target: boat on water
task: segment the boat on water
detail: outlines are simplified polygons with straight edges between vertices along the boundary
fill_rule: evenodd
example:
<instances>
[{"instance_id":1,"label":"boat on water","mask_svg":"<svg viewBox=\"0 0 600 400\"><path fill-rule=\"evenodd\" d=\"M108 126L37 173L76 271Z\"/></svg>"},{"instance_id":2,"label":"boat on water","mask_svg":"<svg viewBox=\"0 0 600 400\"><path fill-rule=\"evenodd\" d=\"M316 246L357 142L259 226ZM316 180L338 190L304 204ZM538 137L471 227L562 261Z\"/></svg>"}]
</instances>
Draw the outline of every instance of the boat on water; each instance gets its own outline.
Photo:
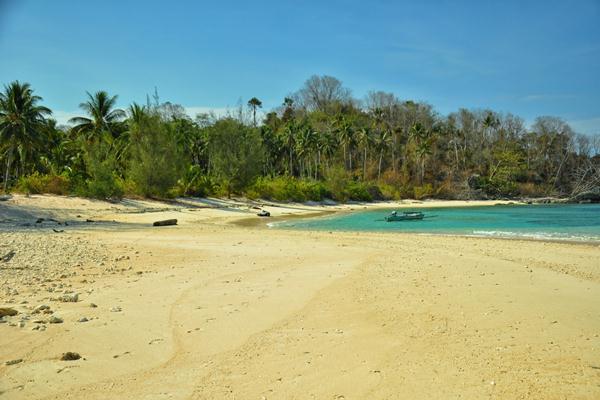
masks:
<instances>
[{"instance_id":1,"label":"boat on water","mask_svg":"<svg viewBox=\"0 0 600 400\"><path fill-rule=\"evenodd\" d=\"M396 212L398 211L394 211L389 215L385 217L386 222L402 221L417 220L421 220L424 218L424 214L422 212L416 211L408 211L400 213Z\"/></svg>"}]
</instances>

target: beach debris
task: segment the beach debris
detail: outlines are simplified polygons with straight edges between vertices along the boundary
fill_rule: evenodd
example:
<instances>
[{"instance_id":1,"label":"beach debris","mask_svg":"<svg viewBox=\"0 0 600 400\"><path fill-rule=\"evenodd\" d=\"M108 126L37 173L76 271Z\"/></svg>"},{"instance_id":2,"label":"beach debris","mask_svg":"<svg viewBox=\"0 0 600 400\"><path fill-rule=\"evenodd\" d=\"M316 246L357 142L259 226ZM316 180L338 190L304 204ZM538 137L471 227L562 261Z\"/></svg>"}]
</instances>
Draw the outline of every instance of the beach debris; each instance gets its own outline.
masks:
<instances>
[{"instance_id":1,"label":"beach debris","mask_svg":"<svg viewBox=\"0 0 600 400\"><path fill-rule=\"evenodd\" d=\"M83 322L87 322L89 321L87 317L83 317L79 319L78 322L83 323Z\"/></svg>"},{"instance_id":2,"label":"beach debris","mask_svg":"<svg viewBox=\"0 0 600 400\"><path fill-rule=\"evenodd\" d=\"M9 366L11 365L15 365L20 363L23 362L23 359L13 359L15 360L10 360L5 362L5 365Z\"/></svg>"},{"instance_id":3,"label":"beach debris","mask_svg":"<svg viewBox=\"0 0 600 400\"><path fill-rule=\"evenodd\" d=\"M257 212L257 216L262 217L270 217L270 215L271 215L269 211L262 209L264 210L261 210L258 214Z\"/></svg>"},{"instance_id":4,"label":"beach debris","mask_svg":"<svg viewBox=\"0 0 600 400\"><path fill-rule=\"evenodd\" d=\"M79 294L77 293L73 293L69 294L64 294L58 299L62 302L78 302L79 298Z\"/></svg>"},{"instance_id":5,"label":"beach debris","mask_svg":"<svg viewBox=\"0 0 600 400\"><path fill-rule=\"evenodd\" d=\"M14 316L18 314L18 311L12 308L0 308L0 318L6 316Z\"/></svg>"},{"instance_id":6,"label":"beach debris","mask_svg":"<svg viewBox=\"0 0 600 400\"><path fill-rule=\"evenodd\" d=\"M63 353L60 359L60 360L65 361L70 361L79 360L81 357L79 353L73 352L65 352L67 353Z\"/></svg>"},{"instance_id":7,"label":"beach debris","mask_svg":"<svg viewBox=\"0 0 600 400\"><path fill-rule=\"evenodd\" d=\"M47 321L52 324L56 324L63 323L63 319L61 317L57 316L53 316Z\"/></svg>"},{"instance_id":8,"label":"beach debris","mask_svg":"<svg viewBox=\"0 0 600 400\"><path fill-rule=\"evenodd\" d=\"M65 230L60 230L53 228L52 230L56 233L63 233L64 231Z\"/></svg>"},{"instance_id":9,"label":"beach debris","mask_svg":"<svg viewBox=\"0 0 600 400\"><path fill-rule=\"evenodd\" d=\"M92 308L97 308L98 307L95 303L91 303L88 305Z\"/></svg>"},{"instance_id":10,"label":"beach debris","mask_svg":"<svg viewBox=\"0 0 600 400\"><path fill-rule=\"evenodd\" d=\"M0 257L0 261L4 262L8 262L9 261L13 258L16 253L13 249L6 254L4 256Z\"/></svg>"},{"instance_id":11,"label":"beach debris","mask_svg":"<svg viewBox=\"0 0 600 400\"><path fill-rule=\"evenodd\" d=\"M163 220L155 221L153 224L153 226L164 226L177 225L177 219L166 219L168 220Z\"/></svg>"},{"instance_id":12,"label":"beach debris","mask_svg":"<svg viewBox=\"0 0 600 400\"><path fill-rule=\"evenodd\" d=\"M50 310L50 308L49 306L45 304L42 304L37 306L33 309L32 314L36 314L44 312L48 310Z\"/></svg>"},{"instance_id":13,"label":"beach debris","mask_svg":"<svg viewBox=\"0 0 600 400\"><path fill-rule=\"evenodd\" d=\"M122 310L122 308L118 306L110 308L110 312L121 312Z\"/></svg>"}]
</instances>

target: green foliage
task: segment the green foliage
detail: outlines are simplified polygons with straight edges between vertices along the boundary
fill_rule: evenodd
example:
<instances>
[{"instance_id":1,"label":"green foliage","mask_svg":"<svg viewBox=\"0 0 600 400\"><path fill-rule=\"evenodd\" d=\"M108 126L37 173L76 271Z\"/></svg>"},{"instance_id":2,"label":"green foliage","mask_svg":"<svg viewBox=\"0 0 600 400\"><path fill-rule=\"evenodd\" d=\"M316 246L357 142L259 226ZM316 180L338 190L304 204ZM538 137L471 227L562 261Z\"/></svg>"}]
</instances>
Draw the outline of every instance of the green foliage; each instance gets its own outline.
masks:
<instances>
[{"instance_id":1,"label":"green foliage","mask_svg":"<svg viewBox=\"0 0 600 400\"><path fill-rule=\"evenodd\" d=\"M167 125L163 123L156 117L149 117L132 126L132 142L130 148L130 160L127 177L133 184L135 193L149 197L172 197L173 193L171 189L177 184L178 178L182 173L183 165L174 136Z\"/></svg>"},{"instance_id":2,"label":"green foliage","mask_svg":"<svg viewBox=\"0 0 600 400\"><path fill-rule=\"evenodd\" d=\"M294 201L298 202L311 201L321 201L329 196L329 192L322 182L309 179L298 179L286 176L270 178L261 177L257 179L255 183L248 189L247 194L249 198L260 198L279 201Z\"/></svg>"},{"instance_id":3,"label":"green foliage","mask_svg":"<svg viewBox=\"0 0 600 400\"><path fill-rule=\"evenodd\" d=\"M413 187L414 194L414 198L419 200L432 197L434 193L434 191L433 186L429 183L422 185Z\"/></svg>"},{"instance_id":4,"label":"green foliage","mask_svg":"<svg viewBox=\"0 0 600 400\"><path fill-rule=\"evenodd\" d=\"M30 194L49 194L66 195L70 193L72 188L71 185L71 180L67 174L55 175L57 174L41 174L37 171L30 175L20 177L15 189L19 192Z\"/></svg>"},{"instance_id":5,"label":"green foliage","mask_svg":"<svg viewBox=\"0 0 600 400\"><path fill-rule=\"evenodd\" d=\"M367 183L361 182L350 182L343 191L341 195L337 194L333 197L341 198L345 198L349 200L362 201L372 201L373 199L372 193L375 192L375 193L380 192L377 190L373 190L373 186L368 185Z\"/></svg>"},{"instance_id":6,"label":"green foliage","mask_svg":"<svg viewBox=\"0 0 600 400\"><path fill-rule=\"evenodd\" d=\"M89 177L85 182L83 186L79 188L79 192L85 196L100 199L118 199L122 197L123 193L123 180L116 174L117 166L117 162L114 154L111 150L110 144L100 140L99 142L87 145L86 152L84 156L87 173Z\"/></svg>"},{"instance_id":7,"label":"green foliage","mask_svg":"<svg viewBox=\"0 0 600 400\"><path fill-rule=\"evenodd\" d=\"M144 107L134 103L125 111L116 108L117 98L102 91L90 94L80 106L85 115L71 120L76 126L65 128L48 118L50 110L40 105L41 99L27 83L11 82L0 94L0 166L5 192L17 181L17 189L29 193L75 193L102 198L119 197L124 193L151 197L229 195L237 193L283 201L302 201L332 198L339 201L437 197L448 198L496 197L521 195L532 196L567 194L576 189L581 179L591 179L589 165L597 161L597 139L574 133L567 123L555 117L539 117L529 129L521 118L488 110L461 110L442 117L426 102L400 101L392 93L370 92L362 109L341 82L332 77L312 76L302 89L283 101L282 109L268 111L261 125L255 112L263 105L256 97L249 100L250 116L240 111L237 119L230 117L219 119L212 113L190 119L181 105L157 101Z\"/></svg>"},{"instance_id":8,"label":"green foliage","mask_svg":"<svg viewBox=\"0 0 600 400\"><path fill-rule=\"evenodd\" d=\"M203 174L201 168L197 165L190 165L187 169L184 175L177 183L178 191L179 195L183 195L199 197L204 197L216 194L218 185L212 177Z\"/></svg>"},{"instance_id":9,"label":"green foliage","mask_svg":"<svg viewBox=\"0 0 600 400\"><path fill-rule=\"evenodd\" d=\"M212 165L216 175L220 180L228 196L235 192L239 192L244 188L250 185L259 174L262 166L263 154L262 141L258 131L248 127L235 120L228 118L216 122L209 132L209 145Z\"/></svg>"}]
</instances>

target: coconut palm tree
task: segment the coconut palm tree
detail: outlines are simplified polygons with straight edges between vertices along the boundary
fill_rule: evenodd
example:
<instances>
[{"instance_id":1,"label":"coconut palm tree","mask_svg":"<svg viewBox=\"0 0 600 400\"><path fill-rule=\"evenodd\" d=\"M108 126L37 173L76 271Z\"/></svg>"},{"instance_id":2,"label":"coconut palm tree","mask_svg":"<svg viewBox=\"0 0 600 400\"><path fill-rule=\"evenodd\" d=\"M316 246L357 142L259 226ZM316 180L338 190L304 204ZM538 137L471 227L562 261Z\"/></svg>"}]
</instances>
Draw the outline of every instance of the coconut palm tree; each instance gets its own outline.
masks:
<instances>
[{"instance_id":1,"label":"coconut palm tree","mask_svg":"<svg viewBox=\"0 0 600 400\"><path fill-rule=\"evenodd\" d=\"M367 155L369 147L372 143L372 139L371 130L367 127L362 127L358 132L358 143L362 146L363 152L363 180L366 180L366 175Z\"/></svg>"},{"instance_id":2,"label":"coconut palm tree","mask_svg":"<svg viewBox=\"0 0 600 400\"><path fill-rule=\"evenodd\" d=\"M381 177L381 172L384 152L389 146L391 142L390 131L385 129L380 132L379 136L375 137L374 144L376 149L379 153L378 168L378 181Z\"/></svg>"},{"instance_id":3,"label":"coconut palm tree","mask_svg":"<svg viewBox=\"0 0 600 400\"><path fill-rule=\"evenodd\" d=\"M45 117L51 114L50 109L36 104L43 99L33 94L33 90L27 82L22 84L17 80L4 87L4 93L0 93L0 147L6 148L6 166L4 184L4 189L6 193L11 168L16 150L22 164L24 163L28 154L43 142L43 132L45 124Z\"/></svg>"},{"instance_id":4,"label":"coconut palm tree","mask_svg":"<svg viewBox=\"0 0 600 400\"><path fill-rule=\"evenodd\" d=\"M257 126L256 119L256 114L257 108L262 108L262 103L258 98L254 97L249 100L247 104L252 109L253 115L253 124L255 128Z\"/></svg>"},{"instance_id":5,"label":"coconut palm tree","mask_svg":"<svg viewBox=\"0 0 600 400\"><path fill-rule=\"evenodd\" d=\"M415 144L415 148L414 152L419 170L419 184L422 185L424 180L425 170L425 164L427 156L431 155L432 137L432 132L424 127L420 122L417 122L410 127L410 138Z\"/></svg>"},{"instance_id":6,"label":"coconut palm tree","mask_svg":"<svg viewBox=\"0 0 600 400\"><path fill-rule=\"evenodd\" d=\"M92 140L100 136L102 132L108 132L115 136L119 133L118 125L122 120L126 118L126 114L124 110L114 108L117 100L117 95L110 97L106 91L99 91L94 94L87 92L88 97L88 101L81 103L80 108L86 112L90 118L86 117L75 117L69 120L69 122L75 124L74 129L77 133L84 134L88 140Z\"/></svg>"}]
</instances>

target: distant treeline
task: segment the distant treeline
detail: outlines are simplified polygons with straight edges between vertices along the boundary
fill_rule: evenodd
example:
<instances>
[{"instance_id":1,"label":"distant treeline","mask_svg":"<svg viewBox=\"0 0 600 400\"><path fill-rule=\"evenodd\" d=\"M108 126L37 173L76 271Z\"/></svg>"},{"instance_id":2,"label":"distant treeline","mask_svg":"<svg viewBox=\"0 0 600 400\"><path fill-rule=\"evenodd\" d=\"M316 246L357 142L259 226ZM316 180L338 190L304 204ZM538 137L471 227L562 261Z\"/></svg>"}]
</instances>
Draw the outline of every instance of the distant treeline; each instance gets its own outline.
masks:
<instances>
[{"instance_id":1,"label":"distant treeline","mask_svg":"<svg viewBox=\"0 0 600 400\"><path fill-rule=\"evenodd\" d=\"M600 138L575 133L560 117L540 116L529 129L518 116L486 110L461 109L446 116L439 115L428 103L400 100L392 93L372 92L362 101L356 100L338 79L327 76L312 76L302 88L284 99L281 106L265 114L257 112L263 105L256 96L224 116L200 114L190 119L182 106L159 100L157 93L143 105L133 103L125 110L115 108L117 97L102 91L90 93L80 106L83 115L70 120L68 126L59 126L30 85L16 81L6 85L0 96L0 161L3 168L2 185L5 192L74 194L99 198L118 198L124 195L152 197L244 195L253 198L304 201L331 198L339 201L437 197L442 198L478 198L562 196L597 190L600 186Z\"/></svg>"}]
</instances>

